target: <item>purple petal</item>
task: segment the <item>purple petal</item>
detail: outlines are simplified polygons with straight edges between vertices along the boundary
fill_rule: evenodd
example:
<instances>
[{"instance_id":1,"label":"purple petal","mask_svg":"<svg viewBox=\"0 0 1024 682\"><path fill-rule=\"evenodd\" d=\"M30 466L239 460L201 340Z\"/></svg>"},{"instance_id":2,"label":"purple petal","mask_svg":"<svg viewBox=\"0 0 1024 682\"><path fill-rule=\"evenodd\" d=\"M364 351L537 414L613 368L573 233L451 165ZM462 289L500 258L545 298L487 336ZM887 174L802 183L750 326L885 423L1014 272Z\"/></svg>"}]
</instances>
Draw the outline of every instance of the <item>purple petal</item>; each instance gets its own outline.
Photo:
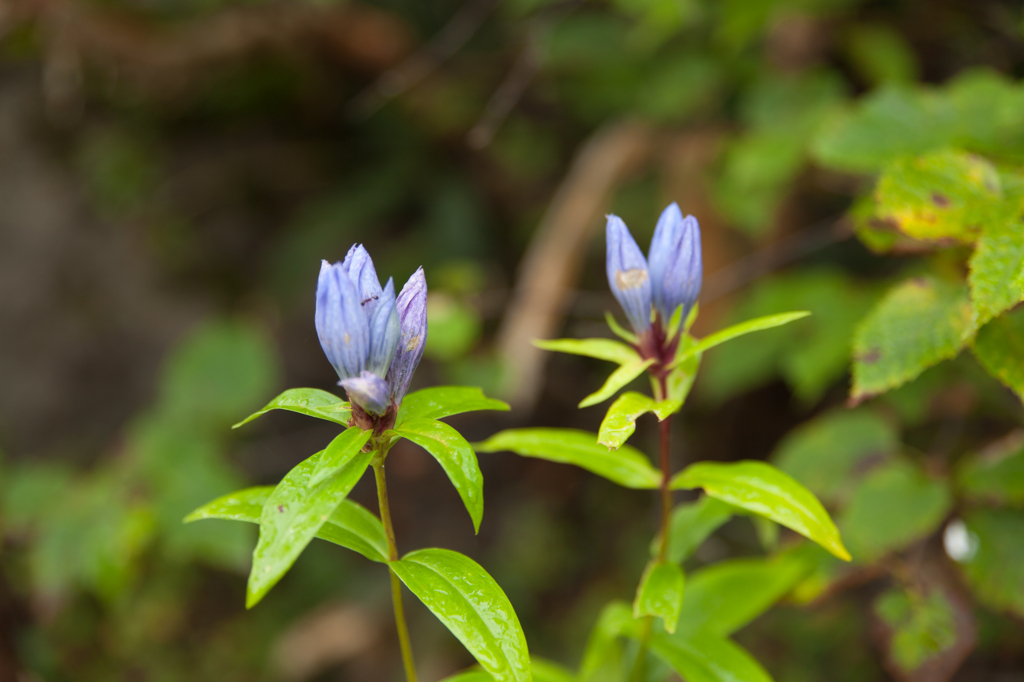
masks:
<instances>
[{"instance_id":1,"label":"purple petal","mask_svg":"<svg viewBox=\"0 0 1024 682\"><path fill-rule=\"evenodd\" d=\"M401 334L396 353L387 375L388 383L391 389L391 394L396 404L400 403L408 389L411 378L422 357L427 335L427 318L426 311L427 285L422 266L407 281L397 299L397 307L401 328Z\"/></svg>"}]
</instances>

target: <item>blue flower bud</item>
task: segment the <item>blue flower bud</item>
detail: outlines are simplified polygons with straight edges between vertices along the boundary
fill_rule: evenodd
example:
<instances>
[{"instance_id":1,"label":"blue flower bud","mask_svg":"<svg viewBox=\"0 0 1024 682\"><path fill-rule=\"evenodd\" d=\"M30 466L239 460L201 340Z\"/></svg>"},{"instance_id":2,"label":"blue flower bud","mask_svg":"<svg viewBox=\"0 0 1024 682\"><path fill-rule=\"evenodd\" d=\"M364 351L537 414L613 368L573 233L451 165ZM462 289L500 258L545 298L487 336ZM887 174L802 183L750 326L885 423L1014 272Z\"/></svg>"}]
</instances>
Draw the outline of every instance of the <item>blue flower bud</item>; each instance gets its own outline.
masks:
<instances>
[{"instance_id":1,"label":"blue flower bud","mask_svg":"<svg viewBox=\"0 0 1024 682\"><path fill-rule=\"evenodd\" d=\"M360 296L360 301L368 318L372 315L377 306L382 290L370 255L360 243L352 246L341 263L341 267L355 286Z\"/></svg>"},{"instance_id":2,"label":"blue flower bud","mask_svg":"<svg viewBox=\"0 0 1024 682\"><path fill-rule=\"evenodd\" d=\"M378 376L383 377L386 373L394 358L399 341L401 331L395 296L393 279L389 279L376 302L376 307L369 317L370 345L367 369Z\"/></svg>"},{"instance_id":3,"label":"blue flower bud","mask_svg":"<svg viewBox=\"0 0 1024 682\"><path fill-rule=\"evenodd\" d=\"M341 379L358 376L366 367L370 344L369 322L362 309L360 295L341 264L332 265L323 260L319 276L316 297L315 325L322 348Z\"/></svg>"},{"instance_id":4,"label":"blue flower bud","mask_svg":"<svg viewBox=\"0 0 1024 682\"><path fill-rule=\"evenodd\" d=\"M419 268L407 281L397 299L397 309L400 321L401 331L397 350L387 375L387 380L391 390L392 399L399 405L407 390L412 376L422 356L427 336L427 321L426 308L427 286L423 269Z\"/></svg>"},{"instance_id":5,"label":"blue flower bud","mask_svg":"<svg viewBox=\"0 0 1024 682\"><path fill-rule=\"evenodd\" d=\"M368 413L377 416L383 416L390 406L390 397L387 383L377 375L364 370L358 377L346 378L339 382L345 389L350 401L355 403Z\"/></svg>"},{"instance_id":6,"label":"blue flower bud","mask_svg":"<svg viewBox=\"0 0 1024 682\"><path fill-rule=\"evenodd\" d=\"M649 255L649 265L654 305L660 314L663 324L667 326L677 307L683 306L681 319L685 320L699 295L702 283L702 262L700 232L697 220L692 216L683 217L677 203L672 203L661 214L652 239Z\"/></svg>"},{"instance_id":7,"label":"blue flower bud","mask_svg":"<svg viewBox=\"0 0 1024 682\"><path fill-rule=\"evenodd\" d=\"M640 249L623 221L615 215L608 215L606 231L607 249L606 269L610 288L624 310L628 320L637 334L642 334L650 328L650 319L652 300L652 288L647 263Z\"/></svg>"}]
</instances>

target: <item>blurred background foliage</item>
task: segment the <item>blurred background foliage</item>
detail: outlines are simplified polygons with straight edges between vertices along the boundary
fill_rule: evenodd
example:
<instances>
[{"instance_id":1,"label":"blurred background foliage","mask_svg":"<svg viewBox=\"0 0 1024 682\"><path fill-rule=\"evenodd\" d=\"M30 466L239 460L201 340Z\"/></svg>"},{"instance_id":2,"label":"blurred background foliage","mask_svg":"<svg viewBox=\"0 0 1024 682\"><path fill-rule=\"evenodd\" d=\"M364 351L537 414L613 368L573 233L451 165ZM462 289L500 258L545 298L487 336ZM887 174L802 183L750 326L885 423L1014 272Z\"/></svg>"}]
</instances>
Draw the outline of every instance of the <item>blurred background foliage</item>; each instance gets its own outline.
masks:
<instances>
[{"instance_id":1,"label":"blurred background foliage","mask_svg":"<svg viewBox=\"0 0 1024 682\"><path fill-rule=\"evenodd\" d=\"M1024 328L1021 211L1024 122L1024 8L1002 0L505 0L233 2L229 0L0 0L0 657L3 680L383 680L400 675L383 584L360 559L316 543L258 609L242 609L251 531L226 522L184 527L179 519L197 505L249 483L271 483L331 438L330 428L280 414L238 433L228 427L286 386L335 387L311 326L318 259L340 259L353 241L366 243L381 271L401 281L423 264L430 284L428 356L416 382L473 384L515 401L511 415L466 416L458 425L473 440L510 424L596 427L604 410L573 408L602 379L600 362L536 354L515 335L603 335L603 311L615 308L604 284L601 213L614 209L646 241L662 206L673 200L702 221L706 275L696 334L756 315L806 308L812 317L711 350L683 418L676 461L769 459L815 491L835 515L856 562L844 567L771 528L723 515L685 559L692 585L720 579L700 566L775 551L798 552L801 567L771 589L785 600L736 634L778 680L1024 680ZM509 593L536 653L574 666L602 603L631 595L654 527L652 500L565 466L483 455L488 513L476 537L439 469L412 447L392 454L394 516L405 546L452 546L477 558ZM409 604L424 680L437 679L470 663L466 654L418 604ZM875 352L910 326L924 331L892 357ZM634 442L651 451L653 426L641 422ZM352 496L373 505L365 480Z\"/></svg>"}]
</instances>

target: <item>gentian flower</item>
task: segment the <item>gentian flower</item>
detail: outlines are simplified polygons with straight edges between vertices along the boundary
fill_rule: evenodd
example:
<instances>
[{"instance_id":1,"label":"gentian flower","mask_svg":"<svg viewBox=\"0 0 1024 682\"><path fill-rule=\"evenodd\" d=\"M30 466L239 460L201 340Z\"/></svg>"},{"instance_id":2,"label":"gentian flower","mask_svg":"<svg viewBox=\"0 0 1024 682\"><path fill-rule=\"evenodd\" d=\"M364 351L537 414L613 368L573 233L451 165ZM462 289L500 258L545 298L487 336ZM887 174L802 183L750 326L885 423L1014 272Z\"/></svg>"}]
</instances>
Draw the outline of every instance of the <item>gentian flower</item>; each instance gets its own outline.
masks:
<instances>
[{"instance_id":1,"label":"gentian flower","mask_svg":"<svg viewBox=\"0 0 1024 682\"><path fill-rule=\"evenodd\" d=\"M677 204L672 202L660 215L646 260L623 221L615 215L607 216L606 238L607 242L607 275L611 290L621 305L638 339L637 345L643 357L655 357L664 362L670 359L678 342L677 330L667 328L676 310L682 305L681 325L698 299L702 282L702 263L699 224L693 216L683 216Z\"/></svg>"},{"instance_id":2,"label":"gentian flower","mask_svg":"<svg viewBox=\"0 0 1024 682\"><path fill-rule=\"evenodd\" d=\"M393 418L408 388L412 374L421 358L426 337L426 281L421 267L414 273L396 298L393 278L382 289L370 256L362 245L353 245L342 262L332 265L323 260L317 287L315 325L322 348L340 378L339 384L344 387L353 407L353 418L361 426L377 426L383 416Z\"/></svg>"}]
</instances>

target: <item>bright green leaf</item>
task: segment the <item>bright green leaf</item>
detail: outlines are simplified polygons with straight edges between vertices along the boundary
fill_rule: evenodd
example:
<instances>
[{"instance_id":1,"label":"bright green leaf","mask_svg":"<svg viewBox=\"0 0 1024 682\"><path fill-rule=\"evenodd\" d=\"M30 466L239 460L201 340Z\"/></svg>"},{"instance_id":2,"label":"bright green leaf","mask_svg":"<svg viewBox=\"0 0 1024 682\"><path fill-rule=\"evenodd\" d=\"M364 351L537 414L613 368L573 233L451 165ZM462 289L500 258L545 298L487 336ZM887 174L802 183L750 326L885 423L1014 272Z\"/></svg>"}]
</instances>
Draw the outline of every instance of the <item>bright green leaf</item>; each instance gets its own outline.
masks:
<instances>
[{"instance_id":1,"label":"bright green leaf","mask_svg":"<svg viewBox=\"0 0 1024 682\"><path fill-rule=\"evenodd\" d=\"M351 440L350 460L346 466L315 488L308 488L307 484L324 452L317 453L292 469L276 487L263 507L260 519L260 535L253 557L253 564L247 587L247 608L254 606L284 575L344 499L365 471L374 453L361 451L360 439Z\"/></svg>"},{"instance_id":2,"label":"bright green leaf","mask_svg":"<svg viewBox=\"0 0 1024 682\"><path fill-rule=\"evenodd\" d=\"M280 394L263 408L232 427L237 428L274 409L283 409L323 419L347 426L351 414L350 405L333 394L318 389L306 388L288 389Z\"/></svg>"},{"instance_id":3,"label":"bright green leaf","mask_svg":"<svg viewBox=\"0 0 1024 682\"><path fill-rule=\"evenodd\" d=\"M620 447L635 432L635 422L642 415L648 412L653 412L658 403L651 397L635 392L627 392L622 395L612 404L601 423L598 436L599 443L613 449Z\"/></svg>"},{"instance_id":4,"label":"bright green leaf","mask_svg":"<svg viewBox=\"0 0 1024 682\"><path fill-rule=\"evenodd\" d=\"M532 658L531 663L533 682L577 682L576 676L565 668L553 662L538 658ZM446 678L441 682L494 682L494 677L482 670L472 669Z\"/></svg>"},{"instance_id":5,"label":"bright green leaf","mask_svg":"<svg viewBox=\"0 0 1024 682\"><path fill-rule=\"evenodd\" d=\"M1024 402L1024 306L994 319L979 330L973 346L974 354L982 366L992 375L1012 390Z\"/></svg>"},{"instance_id":6,"label":"bright green leaf","mask_svg":"<svg viewBox=\"0 0 1024 682\"><path fill-rule=\"evenodd\" d=\"M900 440L894 428L877 413L863 409L853 410L838 410L817 418L791 431L780 444L773 456L774 464L826 501L840 499L850 486L856 469L868 459L887 456L896 451Z\"/></svg>"},{"instance_id":7,"label":"bright green leaf","mask_svg":"<svg viewBox=\"0 0 1024 682\"><path fill-rule=\"evenodd\" d=\"M596 392L585 397L579 404L580 408L588 407L599 403L609 398L640 375L656 361L653 359L641 360L622 365L611 374L601 388Z\"/></svg>"},{"instance_id":8,"label":"bright green leaf","mask_svg":"<svg viewBox=\"0 0 1024 682\"><path fill-rule=\"evenodd\" d=\"M478 532L483 513L483 479L475 453L470 445L460 433L446 423L424 418L410 418L394 429L394 433L419 445L429 452L441 465L459 494L472 520L475 532Z\"/></svg>"},{"instance_id":9,"label":"bright green leaf","mask_svg":"<svg viewBox=\"0 0 1024 682\"><path fill-rule=\"evenodd\" d=\"M650 561L647 566L639 584L633 606L633 617L653 616L662 619L666 631L672 634L675 630L683 600L685 579L683 572L677 563Z\"/></svg>"},{"instance_id":10,"label":"bright green leaf","mask_svg":"<svg viewBox=\"0 0 1024 682\"><path fill-rule=\"evenodd\" d=\"M684 637L659 633L652 635L650 642L650 650L688 682L772 682L771 677L749 653L730 640L708 632L697 632Z\"/></svg>"},{"instance_id":11,"label":"bright green leaf","mask_svg":"<svg viewBox=\"0 0 1024 682\"><path fill-rule=\"evenodd\" d=\"M660 485L661 473L652 467L647 458L639 451L627 445L623 445L617 450L610 450L597 442L597 436L593 433L570 429L544 428L523 428L502 431L474 447L480 452L512 451L522 456L539 458L555 462L576 465L628 488L643 489L654 489Z\"/></svg>"},{"instance_id":12,"label":"bright green leaf","mask_svg":"<svg viewBox=\"0 0 1024 682\"><path fill-rule=\"evenodd\" d=\"M922 539L934 531L943 520L953 502L944 482L931 479L909 462L896 460L869 473L855 490L840 520L840 526L855 558L861 562L872 561L891 551L901 549L916 540Z\"/></svg>"},{"instance_id":13,"label":"bright green leaf","mask_svg":"<svg viewBox=\"0 0 1024 682\"><path fill-rule=\"evenodd\" d=\"M346 499L334 511L317 533L316 537L353 550L374 561L387 562L388 550L384 527L378 518L359 504ZM192 512L185 519L185 523L203 519L222 519L242 521L257 524L267 499L274 490L274 486L261 486L241 490L219 498Z\"/></svg>"},{"instance_id":14,"label":"bright green leaf","mask_svg":"<svg viewBox=\"0 0 1024 682\"><path fill-rule=\"evenodd\" d=\"M728 327L699 340L696 344L682 350L677 355L669 367L677 367L690 356L700 354L713 347L737 337L758 331L781 326L810 315L809 311L796 311L765 316L750 320Z\"/></svg>"},{"instance_id":15,"label":"bright green leaf","mask_svg":"<svg viewBox=\"0 0 1024 682\"><path fill-rule=\"evenodd\" d=\"M509 411L509 405L502 401L486 397L480 388L463 386L442 386L423 389L406 395L401 404L396 422L399 425L411 418L438 419L471 411L486 410Z\"/></svg>"},{"instance_id":16,"label":"bright green leaf","mask_svg":"<svg viewBox=\"0 0 1024 682\"><path fill-rule=\"evenodd\" d=\"M852 400L859 401L897 387L916 377L927 368L955 356L974 337L973 312L964 287L929 278L916 278L907 281L890 290L861 323L855 334Z\"/></svg>"},{"instance_id":17,"label":"bright green leaf","mask_svg":"<svg viewBox=\"0 0 1024 682\"><path fill-rule=\"evenodd\" d=\"M640 358L639 354L631 347L621 342L610 339L593 338L589 339L534 340L534 345L545 350L585 356L608 361L623 365L638 362Z\"/></svg>"},{"instance_id":18,"label":"bright green leaf","mask_svg":"<svg viewBox=\"0 0 1024 682\"><path fill-rule=\"evenodd\" d=\"M347 430L335 438L328 446L317 460L315 467L306 483L306 487L311 490L346 466L352 457L353 453L365 446L372 435L372 431L365 431L354 427Z\"/></svg>"},{"instance_id":19,"label":"bright green leaf","mask_svg":"<svg viewBox=\"0 0 1024 682\"><path fill-rule=\"evenodd\" d=\"M672 489L690 489L701 487L709 495L772 520L813 540L840 558L849 560L849 556L829 515L812 493L786 474L764 462L747 460L733 463L699 462L688 467L674 477L671 482Z\"/></svg>"},{"instance_id":20,"label":"bright green leaf","mask_svg":"<svg viewBox=\"0 0 1024 682\"><path fill-rule=\"evenodd\" d=\"M634 345L638 342L637 336L633 333L625 329L620 325L611 312L606 311L605 316L606 321L611 331L617 336L625 341L629 344Z\"/></svg>"},{"instance_id":21,"label":"bright green leaf","mask_svg":"<svg viewBox=\"0 0 1024 682\"><path fill-rule=\"evenodd\" d=\"M737 511L735 507L713 497L704 495L698 501L677 505L673 511L670 522L668 556L668 560L679 563L689 557L703 541L728 520ZM656 537L651 544L652 556L656 554L659 541Z\"/></svg>"},{"instance_id":22,"label":"bright green leaf","mask_svg":"<svg viewBox=\"0 0 1024 682\"><path fill-rule=\"evenodd\" d=\"M726 637L738 630L763 613L784 596L805 576L811 566L792 553L771 558L731 559L712 564L693 573L690 577L678 622L678 630L681 635L703 631Z\"/></svg>"},{"instance_id":23,"label":"bright green leaf","mask_svg":"<svg viewBox=\"0 0 1024 682\"><path fill-rule=\"evenodd\" d=\"M1010 505L1024 505L1024 433L1017 431L979 453L971 455L961 460L956 470L955 479L962 494L972 499L992 503Z\"/></svg>"},{"instance_id":24,"label":"bright green leaf","mask_svg":"<svg viewBox=\"0 0 1024 682\"><path fill-rule=\"evenodd\" d=\"M992 206L1002 198L1001 180L994 166L980 157L957 151L943 151L920 156L895 160L887 165L877 183L875 193L877 215L910 237L923 240L953 240L972 243L978 235L981 226L991 214Z\"/></svg>"},{"instance_id":25,"label":"bright green leaf","mask_svg":"<svg viewBox=\"0 0 1024 682\"><path fill-rule=\"evenodd\" d=\"M470 558L450 550L433 548L414 551L389 564L397 576L463 644L483 668L498 682L531 682L531 673L526 641L518 619L506 595L486 571Z\"/></svg>"}]
</instances>

